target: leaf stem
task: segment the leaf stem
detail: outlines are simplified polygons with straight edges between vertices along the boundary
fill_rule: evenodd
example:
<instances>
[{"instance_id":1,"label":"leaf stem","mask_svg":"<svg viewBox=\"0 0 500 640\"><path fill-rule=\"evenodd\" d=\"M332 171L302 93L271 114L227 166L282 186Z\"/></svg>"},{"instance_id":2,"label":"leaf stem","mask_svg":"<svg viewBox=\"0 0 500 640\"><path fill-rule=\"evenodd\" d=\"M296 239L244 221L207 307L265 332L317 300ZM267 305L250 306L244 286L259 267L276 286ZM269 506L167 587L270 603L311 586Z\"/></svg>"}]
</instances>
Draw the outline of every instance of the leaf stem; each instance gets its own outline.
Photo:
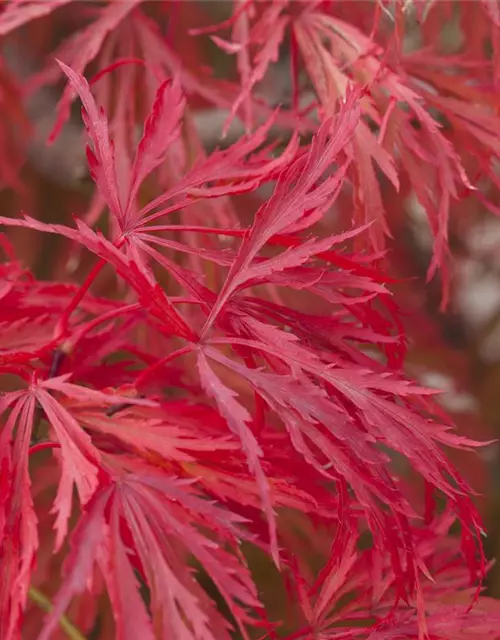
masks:
<instances>
[{"instance_id":1,"label":"leaf stem","mask_svg":"<svg viewBox=\"0 0 500 640\"><path fill-rule=\"evenodd\" d=\"M138 389L148 380L162 368L167 365L170 361L187 353L193 350L193 345L188 345L177 350L171 353L164 358L158 361L140 374L135 381L134 386Z\"/></svg>"},{"instance_id":2,"label":"leaf stem","mask_svg":"<svg viewBox=\"0 0 500 640\"><path fill-rule=\"evenodd\" d=\"M65 342L65 348L69 350L73 350L78 342L96 327L103 323L134 311L140 310L142 306L138 303L132 303L109 311L88 322L79 329L72 338Z\"/></svg>"},{"instance_id":3,"label":"leaf stem","mask_svg":"<svg viewBox=\"0 0 500 640\"><path fill-rule=\"evenodd\" d=\"M56 442L48 441L40 442L35 443L30 446L29 453L30 456L37 452L51 448L59 448L61 447L60 443Z\"/></svg>"},{"instance_id":4,"label":"leaf stem","mask_svg":"<svg viewBox=\"0 0 500 640\"><path fill-rule=\"evenodd\" d=\"M29 589L28 594L30 599L43 610L48 613L53 610L53 606L49 599L35 587L31 586ZM85 636L69 621L67 617L63 614L59 619L59 624L62 630L63 629L70 640L86 640Z\"/></svg>"},{"instance_id":5,"label":"leaf stem","mask_svg":"<svg viewBox=\"0 0 500 640\"><path fill-rule=\"evenodd\" d=\"M93 283L103 268L106 264L105 259L100 259L94 266L84 282L79 289L63 313L56 327L54 335L55 339L60 339L67 334L70 317L83 299Z\"/></svg>"}]
</instances>

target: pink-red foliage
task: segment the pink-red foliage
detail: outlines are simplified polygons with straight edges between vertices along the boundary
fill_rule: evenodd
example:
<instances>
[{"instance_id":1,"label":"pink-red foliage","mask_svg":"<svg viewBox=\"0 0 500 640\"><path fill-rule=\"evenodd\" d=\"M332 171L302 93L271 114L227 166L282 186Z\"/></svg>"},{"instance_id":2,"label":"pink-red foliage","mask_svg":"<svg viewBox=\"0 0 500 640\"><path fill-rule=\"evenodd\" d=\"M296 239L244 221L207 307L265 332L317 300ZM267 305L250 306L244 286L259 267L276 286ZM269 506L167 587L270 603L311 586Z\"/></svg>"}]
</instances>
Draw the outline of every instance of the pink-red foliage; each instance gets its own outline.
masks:
<instances>
[{"instance_id":1,"label":"pink-red foliage","mask_svg":"<svg viewBox=\"0 0 500 640\"><path fill-rule=\"evenodd\" d=\"M500 637L500 604L480 594L487 567L481 541L484 531L470 488L448 456L450 450L474 451L481 444L456 432L433 395L405 374L406 339L400 310L392 292L390 236L395 214L390 199L417 198L435 239L427 276L441 278L444 305L450 289L448 231L453 201L476 196L495 212L500 136L497 95L499 18L496 3L468 7L495 48L492 62L469 40L461 57L442 56L433 44L448 2L235 1L217 24L208 27L209 2L189 2L192 14L178 2L8 2L0 15L0 37L13 44L23 29L67 25L62 43L54 36L46 66L18 84L0 61L0 180L22 193L18 159L30 134L10 140L14 126L24 124L13 103L64 80L51 137L54 141L69 122L72 102L81 103L88 169L96 190L77 215L56 219L31 211L0 218L4 256L0 269L0 414L0 639L15 640L26 630L40 640L60 637L65 611L83 634L93 638L212 640L228 638L421 638L452 640ZM41 279L18 261L7 236L15 227L58 238L66 252L89 271L82 277L54 260L53 278ZM197 115L213 108L224 111L226 132L235 118L245 125L241 135L212 151L205 149ZM274 64L289 54L290 103L276 107L262 88ZM281 616L265 600L256 557L261 558L293 613ZM408 54L403 43L408 6L420 16L423 46ZM50 594L51 607L42 622L28 602L32 588ZM202 66L195 41L207 48L205 66L229 63L223 80Z\"/></svg>"}]
</instances>

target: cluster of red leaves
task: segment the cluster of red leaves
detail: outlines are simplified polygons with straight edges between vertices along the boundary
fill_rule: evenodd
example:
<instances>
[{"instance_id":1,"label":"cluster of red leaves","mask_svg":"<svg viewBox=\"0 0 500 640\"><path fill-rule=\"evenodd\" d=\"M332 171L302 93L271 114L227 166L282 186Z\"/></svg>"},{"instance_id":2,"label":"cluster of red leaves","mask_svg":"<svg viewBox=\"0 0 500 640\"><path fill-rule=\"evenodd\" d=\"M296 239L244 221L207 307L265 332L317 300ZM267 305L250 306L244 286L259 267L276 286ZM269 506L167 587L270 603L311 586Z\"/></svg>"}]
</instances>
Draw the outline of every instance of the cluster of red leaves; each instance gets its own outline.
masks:
<instances>
[{"instance_id":1,"label":"cluster of red leaves","mask_svg":"<svg viewBox=\"0 0 500 640\"><path fill-rule=\"evenodd\" d=\"M390 3L254 2L235 2L231 19L211 29L194 24L185 39L210 37L226 54L237 56L239 83L204 77L162 31L162 19L186 18L176 2L156 2L151 16L144 2L75 3L85 26L60 45L57 66L41 70L29 88L67 78L53 135L57 136L78 96L89 143L86 157L97 195L88 215L67 224L43 222L32 216L0 217L3 228L22 227L57 236L95 260L84 282L40 281L19 264L6 237L0 275L0 369L2 376L0 451L0 638L19 638L31 586L51 585L53 607L36 633L39 640L57 637L60 618L69 607L82 632L92 634L105 616L114 618L114 638L216 640L255 633L267 638L498 638L500 605L478 594L486 569L480 539L483 530L468 487L443 452L446 447L471 451L478 444L456 434L429 391L408 380L402 372L405 342L397 310L382 272L388 227L385 202L394 187L416 195L427 214L436 241L429 274L445 266L449 204L476 189L469 172L498 184L492 158L500 157L500 126L483 78L485 64L457 60L452 84L444 66L450 61L426 52L402 56L403 6L395 8L396 27L389 38L380 24ZM206 155L192 120L197 101L224 108L245 122L248 133L229 146ZM251 548L271 558L283 576L283 595L294 609L292 630L267 609L248 558ZM291 47L292 106L275 112L254 91L285 42ZM71 2L9 2L0 17L0 35L5 35ZM316 98L305 109L300 103L304 73ZM268 137L275 126L293 130L281 146ZM91 290L107 272L113 285L99 295ZM36 476L49 498L33 485L39 457L46 474ZM450 120L451 133L442 132L434 112ZM62 579L50 556L65 556ZM314 572L311 549L321 554L323 566ZM89 84L83 74L96 61L98 71ZM143 132L136 144L136 124L144 116Z\"/></svg>"}]
</instances>

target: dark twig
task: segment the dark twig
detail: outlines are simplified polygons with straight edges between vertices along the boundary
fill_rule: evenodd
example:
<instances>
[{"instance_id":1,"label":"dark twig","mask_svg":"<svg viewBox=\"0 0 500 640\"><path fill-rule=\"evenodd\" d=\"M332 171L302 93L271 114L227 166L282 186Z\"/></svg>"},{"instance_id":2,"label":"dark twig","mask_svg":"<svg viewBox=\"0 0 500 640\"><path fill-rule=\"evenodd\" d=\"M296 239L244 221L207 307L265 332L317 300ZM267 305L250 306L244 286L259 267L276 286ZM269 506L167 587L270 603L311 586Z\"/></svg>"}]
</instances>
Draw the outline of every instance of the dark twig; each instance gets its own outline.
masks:
<instances>
[{"instance_id":1,"label":"dark twig","mask_svg":"<svg viewBox=\"0 0 500 640\"><path fill-rule=\"evenodd\" d=\"M30 447L36 445L40 440L40 436L39 432L42 419L44 416L44 411L41 405L37 402L36 412L34 418ZM64 358L66 354L60 348L56 348L53 353L52 360L48 375L49 379L57 376Z\"/></svg>"}]
</instances>

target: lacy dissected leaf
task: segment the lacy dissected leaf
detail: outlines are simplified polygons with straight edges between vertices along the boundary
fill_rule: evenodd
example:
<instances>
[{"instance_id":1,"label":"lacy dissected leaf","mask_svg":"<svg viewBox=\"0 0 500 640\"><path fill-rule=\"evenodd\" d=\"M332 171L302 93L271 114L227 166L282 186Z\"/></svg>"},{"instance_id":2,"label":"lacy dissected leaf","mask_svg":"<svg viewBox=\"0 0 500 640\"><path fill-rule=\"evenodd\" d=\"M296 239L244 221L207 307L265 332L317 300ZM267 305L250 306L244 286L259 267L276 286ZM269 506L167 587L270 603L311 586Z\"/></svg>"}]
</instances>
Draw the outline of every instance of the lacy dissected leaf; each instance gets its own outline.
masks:
<instances>
[{"instance_id":1,"label":"lacy dissected leaf","mask_svg":"<svg viewBox=\"0 0 500 640\"><path fill-rule=\"evenodd\" d=\"M257 27L250 30L249 25L248 13L244 11L237 16L233 27L234 46L238 60L238 67L242 82L242 90L232 105L231 116L235 115L242 104L244 104L245 122L248 129L252 124L252 103L250 99L251 91L256 84L263 79L271 63L276 62L279 58L279 51L285 35L285 30L291 18L282 13L286 3L271 2L265 9ZM251 66L248 59L248 53L249 43L257 49ZM220 45L224 41L214 38L215 42ZM228 120L225 126L227 131L230 121ZM264 28L272 25L272 29Z\"/></svg>"},{"instance_id":2,"label":"lacy dissected leaf","mask_svg":"<svg viewBox=\"0 0 500 640\"><path fill-rule=\"evenodd\" d=\"M349 85L359 86L364 94L361 103L362 118L353 136L354 157L349 172L353 185L354 216L357 223L375 222L368 234L371 246L378 251L385 247L390 231L384 184L380 175L396 190L410 186L425 211L434 237L433 254L428 273L430 279L440 268L444 282L444 305L447 300L448 225L451 205L470 193L476 193L479 201L485 198L464 169L475 165L476 176L487 175L499 186L490 161L498 147L498 118L494 112L487 113L482 105L493 104L492 92L485 89L488 79L466 59L455 56L447 61L426 48L405 56L400 50L404 12L402 6L394 7L395 19L394 33L388 44L380 45L377 31L382 14L394 9L367 11L374 23L364 22L356 8L344 4L341 9L327 3L271 3L263 12L251 4L241 14L235 9L233 20L246 22L246 31L239 32L238 55L247 62L240 70L245 95L253 87L252 76L261 74L262 61L257 43L272 42L276 34L270 14L285 22L289 17L292 79L295 101L298 93L300 71L305 68L322 108L321 121L330 115L336 103L344 98ZM403 63L395 67L387 62L393 48ZM463 105L449 98L448 93L465 98ZM468 10L464 9L461 21L466 33ZM441 37L435 26L429 31L430 39ZM435 3L430 3L432 15L439 15L440 9ZM439 24L452 17L444 10ZM477 8L472 12L479 16L485 9ZM471 101L482 106L470 110ZM425 83L430 82L436 90L431 92ZM476 75L482 79L477 82L469 80ZM494 204L489 198L488 205L495 212ZM424 3L414 3L421 10ZM427 26L426 18L423 23L424 34ZM497 44L496 33L491 40Z\"/></svg>"},{"instance_id":3,"label":"lacy dissected leaf","mask_svg":"<svg viewBox=\"0 0 500 640\"><path fill-rule=\"evenodd\" d=\"M278 374L248 368L211 349L206 353L213 359L244 378L279 416L286 428L294 447L323 476L346 481L364 511L378 548L406 546L410 557L405 560L406 569L399 570L402 589L412 592L415 581L408 538L413 509L387 471L389 459L383 448L391 449L408 458L416 470L450 499L463 523L463 539L473 571L481 571L470 548L470 531L477 532L481 526L479 517L471 501L464 497L468 489L438 448L438 444L470 448L478 445L448 433L448 428L418 415L414 408L405 407L400 399L429 393L390 375L323 364L313 353L301 346L292 335L246 320L247 329L259 337L256 341L226 338L229 343L245 345L262 354ZM389 518L379 504L383 502L392 514ZM395 527L394 532L388 533L388 526Z\"/></svg>"},{"instance_id":4,"label":"lacy dissected leaf","mask_svg":"<svg viewBox=\"0 0 500 640\"><path fill-rule=\"evenodd\" d=\"M275 117L274 115L263 125L247 136L243 136L226 149L213 151L208 157L198 160L182 179L174 186L142 208L139 215L146 216L145 221L149 222L178 209L199 198L212 198L243 193L255 190L262 184L275 179L297 153L298 139L294 133L284 151L274 158L265 150L257 151L265 142ZM180 201L165 210L154 211L170 200L180 197Z\"/></svg>"},{"instance_id":5,"label":"lacy dissected leaf","mask_svg":"<svg viewBox=\"0 0 500 640\"><path fill-rule=\"evenodd\" d=\"M444 640L472 638L476 632L482 637L495 638L496 611L487 597L470 610L471 594L467 572L462 564L456 539L442 538L454 523L454 517L446 510L416 532L414 551L419 563L433 567L436 581L421 581L420 589L409 607L400 602L395 608L393 598L398 578L392 569L390 558L377 558L372 551L357 553L350 539L345 554L324 566L319 579L312 587L303 583L299 573L294 569L294 578L297 582L297 605L303 609L306 625L303 630L303 637L314 634L325 638L346 639L391 638L400 639L429 637Z\"/></svg>"},{"instance_id":6,"label":"lacy dissected leaf","mask_svg":"<svg viewBox=\"0 0 500 640\"><path fill-rule=\"evenodd\" d=\"M102 488L89 505L72 538L72 550L66 565L66 576L54 602L54 608L37 640L46 640L74 595L83 591L95 564L99 565L108 584L119 638L131 638L132 629L142 637L153 638L152 626L140 597L133 569L137 568L152 591L152 617L159 625L162 635L197 640L229 638L227 625L222 621L207 597L194 580L190 570L186 565L186 551L194 555L205 569L224 598L236 620L242 625L249 619L242 607L260 607L248 571L234 555L199 531L199 527L208 528L229 544L245 536L240 519L198 495L191 482L178 480L145 467L142 471L120 475Z\"/></svg>"},{"instance_id":7,"label":"lacy dissected leaf","mask_svg":"<svg viewBox=\"0 0 500 640\"><path fill-rule=\"evenodd\" d=\"M446 126L441 131L460 154L462 161L468 169L473 189L463 189L463 195L469 192L488 206L493 213L498 212L494 203L489 200L478 186L477 180L479 176L488 177L498 189L499 183L494 169L495 159L500 151L499 117L495 112L496 104L488 92L469 85L464 69L460 69L460 63L456 61L457 74L452 83L443 66L443 61L421 51L405 57L404 63L414 90L419 90L426 103L437 110L446 121ZM421 81L428 83L439 93L422 89L420 85Z\"/></svg>"},{"instance_id":8,"label":"lacy dissected leaf","mask_svg":"<svg viewBox=\"0 0 500 640\"><path fill-rule=\"evenodd\" d=\"M220 8L204 3L79 3L54 13L68 1L38 2L6 2L0 15L0 37L41 18L18 34L22 53L38 61L61 38L57 59L25 82L0 71L0 109L6 120L0 130L0 176L8 186L21 181L38 194L31 171L19 174L17 101L43 98L48 85L67 80L55 117L54 138L69 117L70 104L78 95L90 147L86 155L94 182L89 212L86 189L64 194L62 207L30 200L34 217L13 217L8 199L0 223L13 235L26 229L52 234L55 241L33 276L18 263L8 243L0 236L6 259L0 265L0 569L0 637L15 640L26 634L49 640L70 620L86 636L212 640L254 637L467 640L498 637L498 604L478 594L486 569L481 543L482 526L468 487L445 454L446 447L466 453L479 445L455 430L428 390L409 380L403 372L407 340L398 305L415 295L412 269L405 249L415 198L435 239L422 268L445 275L450 217L458 202L451 231L462 244L473 219L485 216L478 203L498 214L500 34L497 3L351 2L240 0ZM209 154L198 129L215 110L218 130L239 116L247 133ZM461 29L460 55L441 54L441 33L451 20ZM46 617L27 602L31 584L52 603ZM416 15L421 43L407 42ZM419 308L409 327L429 314ZM431 338L439 360L442 337ZM78 211L74 229L67 222L71 211ZM220 25L197 28L220 15ZM37 277L41 272L55 275L51 283Z\"/></svg>"},{"instance_id":9,"label":"lacy dissected leaf","mask_svg":"<svg viewBox=\"0 0 500 640\"><path fill-rule=\"evenodd\" d=\"M63 63L59 61L60 66L69 79L72 87L77 90L84 107L84 120L87 131L92 140L94 149L87 148L87 157L91 174L108 205L112 213L119 221L123 220L124 214L123 210L125 194L120 194L115 168L115 161L113 144L109 136L107 118L103 111L98 109L91 93L90 88L85 78Z\"/></svg>"},{"instance_id":10,"label":"lacy dissected leaf","mask_svg":"<svg viewBox=\"0 0 500 640\"><path fill-rule=\"evenodd\" d=\"M204 407L197 411L195 407L183 402L170 402L162 407L161 413L157 410L152 411L136 404L124 406L121 410L111 415L103 413L98 402L91 402L91 397L72 404L72 410L82 425L92 433L97 432L121 443L124 447L142 451L147 455L156 454L155 459L165 464L172 463L194 463L205 451L208 455L217 456L219 452L234 452L240 450L238 444L224 433L224 426L217 412ZM219 429L208 429L207 425L219 425Z\"/></svg>"},{"instance_id":11,"label":"lacy dissected leaf","mask_svg":"<svg viewBox=\"0 0 500 640\"><path fill-rule=\"evenodd\" d=\"M27 601L28 591L31 581L31 574L38 545L37 521L31 491L31 484L28 465L32 423L35 415L36 401L33 396L25 396L20 391L1 398L0 409L2 415L9 406L11 410L10 415L5 419L0 436L0 484L1 488L0 501L0 561L4 577L0 589L0 631L2 636L8 640L16 638Z\"/></svg>"},{"instance_id":12,"label":"lacy dissected leaf","mask_svg":"<svg viewBox=\"0 0 500 640\"><path fill-rule=\"evenodd\" d=\"M50 233L63 235L69 239L84 246L103 260L113 265L117 272L136 292L143 307L150 309L151 315L157 319L168 335L180 335L196 342L197 337L171 303L164 291L154 280L150 272L145 272L132 261L112 243L102 236L92 231L82 222L77 220L78 229L73 229L60 225L45 224L31 218L19 219L0 218L0 224L12 226L23 226Z\"/></svg>"},{"instance_id":13,"label":"lacy dissected leaf","mask_svg":"<svg viewBox=\"0 0 500 640\"><path fill-rule=\"evenodd\" d=\"M147 270L147 266L140 254L153 254L147 245L151 243L190 252L189 248L169 240L157 239L144 231L163 231L164 227L139 227L133 219L140 218L166 201L181 196L181 202L170 209L154 213L148 217L149 221L173 211L190 202L192 198L213 197L254 189L263 181L268 181L284 167L296 153L296 137L292 138L286 149L277 159L263 160L264 155L261 151L248 160L247 155L262 144L271 124L271 120L247 139L242 139L227 150L214 152L207 160L197 164L177 185L142 209L136 216L132 211L139 186L148 173L161 162L170 143L178 134L178 123L183 104L179 86L174 83L166 93L167 83L161 85L142 139L139 145L131 172L131 185L126 196L120 193L116 176L113 144L110 140L106 118L97 108L86 81L67 67L62 67L81 96L86 113L87 129L92 139L95 152L89 151L89 165L98 187L124 233L130 227L136 227L136 232L127 233L126 247L131 256ZM201 257L213 255L217 259L215 253L209 254L203 249L192 249L191 253ZM222 186L205 188L205 183L223 182ZM341 182L342 172L338 172L337 181ZM302 248L289 254L305 252ZM172 111L172 102L178 106ZM321 249L328 248L326 243ZM161 125L157 122L160 117Z\"/></svg>"},{"instance_id":14,"label":"lacy dissected leaf","mask_svg":"<svg viewBox=\"0 0 500 640\"><path fill-rule=\"evenodd\" d=\"M56 517L55 527L57 532L56 547L59 549L67 532L68 520L71 513L72 499L74 484L78 489L80 500L84 504L90 499L97 486L97 473L100 457L97 451L92 445L90 438L86 435L72 415L68 412L43 388L37 390L36 397L41 406L54 433L61 446L62 454L62 463L61 478L54 506Z\"/></svg>"},{"instance_id":15,"label":"lacy dissected leaf","mask_svg":"<svg viewBox=\"0 0 500 640\"><path fill-rule=\"evenodd\" d=\"M28 448L34 423L34 411L35 403L39 403L56 435L57 439L60 443L63 454L61 479L54 509L57 515L55 525L57 532L56 547L60 547L67 531L67 522L71 511L73 484L77 486L81 500L84 504L91 496L96 487L97 469L99 462L98 452L93 448L89 439L72 416L47 392L43 383L31 385L26 392L13 392L6 395L4 408L19 398L21 403L20 407L32 407L28 412L19 413L20 409L11 414L23 421L17 427L18 434L17 438L24 440L24 459L27 463ZM10 428L5 430L5 437L12 437L13 423Z\"/></svg>"},{"instance_id":16,"label":"lacy dissected leaf","mask_svg":"<svg viewBox=\"0 0 500 640\"><path fill-rule=\"evenodd\" d=\"M290 247L285 251L275 256L265 260L261 259L256 259L252 265L248 269L248 279L241 284L246 287L250 281L267 281L272 282L274 274L299 267L316 257L328 251L332 246L340 244L362 233L371 225L366 225L365 227L348 231L348 232L330 236L320 239L312 239L304 240L298 247ZM317 209L317 216L321 215L321 209ZM342 171L338 177L339 183L342 178Z\"/></svg>"},{"instance_id":17,"label":"lacy dissected leaf","mask_svg":"<svg viewBox=\"0 0 500 640\"><path fill-rule=\"evenodd\" d=\"M270 530L271 546L274 559L278 563L278 553L276 523L267 479L263 470L260 459L263 454L257 441L250 428L251 417L247 410L236 400L234 391L224 385L210 367L204 354L200 351L198 355L197 362L201 383L208 396L214 398L221 413L225 418L231 431L237 436L246 455L251 472L255 475L256 481L262 498L264 510L267 516Z\"/></svg>"},{"instance_id":18,"label":"lacy dissected leaf","mask_svg":"<svg viewBox=\"0 0 500 640\"><path fill-rule=\"evenodd\" d=\"M139 189L145 179L165 158L167 151L180 134L180 122L185 106L185 101L178 80L172 82L166 81L161 84L156 93L156 98L149 116L144 125L143 136L139 142L131 173L131 183L126 210L129 215Z\"/></svg>"},{"instance_id":19,"label":"lacy dissected leaf","mask_svg":"<svg viewBox=\"0 0 500 640\"><path fill-rule=\"evenodd\" d=\"M100 548L106 537L106 524L104 516L104 511L110 492L109 490L95 496L86 507L86 516L80 520L71 537L72 549L66 560L66 578L55 601L50 615L44 626L38 635L38 640L48 640L57 627L59 618L70 603L72 598L76 594L82 593L87 585ZM140 613L139 608L136 612L139 619ZM140 631L147 632L147 628Z\"/></svg>"},{"instance_id":20,"label":"lacy dissected leaf","mask_svg":"<svg viewBox=\"0 0 500 640\"><path fill-rule=\"evenodd\" d=\"M4 363L25 364L42 359L45 363L51 358L54 350L60 346L55 336L60 317L78 291L78 286L62 283L35 280L30 273L18 269L16 263L11 262L2 264L0 276L2 292L2 307L0 313L1 338L0 343L0 361ZM106 314L112 319L115 314L119 314L119 305L112 301L88 295L81 303L80 307L73 317L74 324L78 325L78 332L89 331L96 316L100 318Z\"/></svg>"},{"instance_id":21,"label":"lacy dissected leaf","mask_svg":"<svg viewBox=\"0 0 500 640\"><path fill-rule=\"evenodd\" d=\"M92 176L112 213L117 219L123 232L128 229L139 189L147 176L163 161L170 146L179 135L179 125L185 104L179 83L166 81L158 88L152 110L144 126L143 135L138 145L126 192L121 192L116 174L114 145L110 138L107 119L102 109L98 109L86 80L71 68L59 62L71 85L78 93L84 108L82 112L87 131L92 141L94 150L87 148L87 157Z\"/></svg>"},{"instance_id":22,"label":"lacy dissected leaf","mask_svg":"<svg viewBox=\"0 0 500 640\"><path fill-rule=\"evenodd\" d=\"M237 257L230 270L224 285L205 325L204 331L206 332L236 288L244 283L246 278L252 278L248 272L252 261L270 238L277 234L285 233L304 216L308 210L325 212L332 202L342 181L343 172L339 171L319 182L325 173L333 164L349 142L358 121L357 95L351 92L334 120L325 120L314 139L308 152L297 159L280 175L272 198L257 212L254 223L243 239Z\"/></svg>"},{"instance_id":23,"label":"lacy dissected leaf","mask_svg":"<svg viewBox=\"0 0 500 640\"><path fill-rule=\"evenodd\" d=\"M25 438L25 446L30 441L31 431L34 427L34 411L26 408L23 413L19 413L22 407L31 407L34 402L38 404L51 428L62 452L61 461L62 468L58 492L54 503L56 537L56 548L60 548L67 531L68 519L71 513L73 486L77 487L79 497L82 504L86 504L93 494L97 486L97 475L100 462L100 454L73 415L54 397L53 392L59 392L70 398L93 400L111 406L126 400L123 396L106 393L78 386L67 381L68 375L39 382L32 382L26 391L16 391L5 395L3 410L17 400L20 408L13 414L23 422L17 425L18 438ZM151 401L127 397L126 402L152 405ZM5 438L12 438L12 432L15 422L5 430Z\"/></svg>"}]
</instances>

